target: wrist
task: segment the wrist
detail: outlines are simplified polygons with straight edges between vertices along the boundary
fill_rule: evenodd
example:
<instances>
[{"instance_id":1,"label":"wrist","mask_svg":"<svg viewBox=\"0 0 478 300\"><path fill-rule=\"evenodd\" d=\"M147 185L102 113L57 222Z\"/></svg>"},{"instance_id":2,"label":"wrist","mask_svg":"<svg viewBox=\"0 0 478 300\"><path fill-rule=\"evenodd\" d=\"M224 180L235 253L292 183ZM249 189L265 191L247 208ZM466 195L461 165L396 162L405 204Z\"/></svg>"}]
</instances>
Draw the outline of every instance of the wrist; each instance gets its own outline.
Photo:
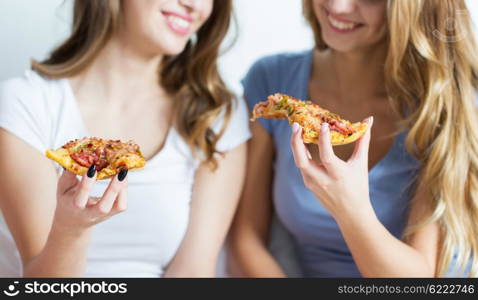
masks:
<instances>
[{"instance_id":1,"label":"wrist","mask_svg":"<svg viewBox=\"0 0 478 300\"><path fill-rule=\"evenodd\" d=\"M91 228L73 227L66 226L58 222L54 221L50 233L50 238L54 240L64 240L68 241L88 239L91 233Z\"/></svg>"},{"instance_id":2,"label":"wrist","mask_svg":"<svg viewBox=\"0 0 478 300\"><path fill-rule=\"evenodd\" d=\"M355 228L371 222L377 219L375 212L370 202L371 201L364 201L360 207L347 210L343 210L341 213L335 214L334 218L340 227L350 227Z\"/></svg>"}]
</instances>

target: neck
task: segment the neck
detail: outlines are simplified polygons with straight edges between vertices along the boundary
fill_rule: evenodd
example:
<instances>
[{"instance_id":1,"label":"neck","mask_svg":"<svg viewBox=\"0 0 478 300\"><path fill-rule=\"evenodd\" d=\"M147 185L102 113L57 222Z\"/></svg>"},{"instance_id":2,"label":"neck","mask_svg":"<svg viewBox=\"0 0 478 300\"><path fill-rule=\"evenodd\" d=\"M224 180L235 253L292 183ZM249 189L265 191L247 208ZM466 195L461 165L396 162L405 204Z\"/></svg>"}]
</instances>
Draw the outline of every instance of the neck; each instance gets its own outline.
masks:
<instances>
[{"instance_id":1,"label":"neck","mask_svg":"<svg viewBox=\"0 0 478 300\"><path fill-rule=\"evenodd\" d=\"M350 102L355 98L360 99L386 95L384 77L384 65L387 51L385 43L373 47L366 50L345 53L332 50L328 50L323 53L318 53L314 62L314 70L321 70L313 73L319 74L320 86L326 89L334 91L338 98L337 100Z\"/></svg>"},{"instance_id":2,"label":"neck","mask_svg":"<svg viewBox=\"0 0 478 300\"><path fill-rule=\"evenodd\" d=\"M97 94L106 101L110 101L115 102L121 99L127 101L140 95L148 94L158 91L159 77L158 69L162 59L163 55L147 55L131 47L128 43L117 36L114 36L101 51L90 66L80 74L71 79L75 90L79 92L83 90L96 91Z\"/></svg>"}]
</instances>

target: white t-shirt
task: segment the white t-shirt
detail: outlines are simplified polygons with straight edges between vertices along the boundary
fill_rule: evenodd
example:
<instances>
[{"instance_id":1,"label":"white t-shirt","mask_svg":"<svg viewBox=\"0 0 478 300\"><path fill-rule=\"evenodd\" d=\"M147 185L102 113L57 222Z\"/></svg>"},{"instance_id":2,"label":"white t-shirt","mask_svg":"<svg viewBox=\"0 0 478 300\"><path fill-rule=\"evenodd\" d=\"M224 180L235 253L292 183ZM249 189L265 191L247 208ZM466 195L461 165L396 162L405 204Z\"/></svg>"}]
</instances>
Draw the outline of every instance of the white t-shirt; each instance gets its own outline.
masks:
<instances>
[{"instance_id":1,"label":"white t-shirt","mask_svg":"<svg viewBox=\"0 0 478 300\"><path fill-rule=\"evenodd\" d=\"M86 277L159 277L175 254L184 236L188 223L194 173L200 163L193 157L189 148L173 127L168 134L162 150L148 161L144 170L128 173L128 210L94 226L92 237L87 253ZM27 71L23 77L11 79L0 84L0 126L23 140L42 153L47 149L55 149L72 139L90 136L85 126L68 80L49 80L32 71ZM218 151L228 151L249 139L248 114L245 102L241 99L235 107L233 115L225 133L217 144ZM22 269L20 257L2 214L0 214L0 277L8 277L21 276ZM93 189L92 196L100 196L110 181L98 181ZM219 130L223 120L219 119L213 128ZM57 165L59 173L61 168Z\"/></svg>"}]
</instances>

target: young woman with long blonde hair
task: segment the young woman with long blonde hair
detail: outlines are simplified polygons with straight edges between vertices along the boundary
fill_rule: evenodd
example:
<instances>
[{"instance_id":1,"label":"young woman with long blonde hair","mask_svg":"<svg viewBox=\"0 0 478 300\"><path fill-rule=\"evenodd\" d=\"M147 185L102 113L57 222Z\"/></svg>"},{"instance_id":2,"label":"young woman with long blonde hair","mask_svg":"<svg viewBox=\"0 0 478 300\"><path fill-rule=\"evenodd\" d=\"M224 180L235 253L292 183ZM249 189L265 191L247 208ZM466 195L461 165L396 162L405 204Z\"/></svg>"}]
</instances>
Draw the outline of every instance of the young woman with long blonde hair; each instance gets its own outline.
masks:
<instances>
[{"instance_id":1,"label":"young woman with long blonde hair","mask_svg":"<svg viewBox=\"0 0 478 300\"><path fill-rule=\"evenodd\" d=\"M4 216L0 223L0 276L50 277L100 277L215 276L217 258L234 212L243 180L246 156L245 141L250 137L246 105L236 101L219 76L217 62L220 47L231 19L232 1L228 0L76 0L74 4L73 30L70 37L43 62L33 62L32 69L22 77L5 81L0 88L0 173L3 179L0 185L0 207ZM71 139L93 136L109 139L133 140L140 145L147 160L145 169L135 172L123 171L110 181L96 181L94 164L80 181L71 173L63 170L43 156L46 149L56 149Z\"/></svg>"},{"instance_id":2,"label":"young woman with long blonde hair","mask_svg":"<svg viewBox=\"0 0 478 300\"><path fill-rule=\"evenodd\" d=\"M267 249L267 243L272 207L293 239L302 276L338 276L397 277L478 275L478 121L476 104L478 85L478 51L465 1L458 0L303 0L304 13L313 30L316 44L315 50L297 54L285 54L264 58L254 65L244 80L245 96L251 107L271 93L280 92L312 101L350 120L357 121L369 116L367 120L373 127L354 145L332 147L328 139L329 131L327 124L323 125L318 147L304 144L301 139L301 129L295 123L291 129L286 121L260 120L252 125L253 134L245 189L233 227L232 247L237 269L244 276L284 276L284 271Z\"/></svg>"}]
</instances>

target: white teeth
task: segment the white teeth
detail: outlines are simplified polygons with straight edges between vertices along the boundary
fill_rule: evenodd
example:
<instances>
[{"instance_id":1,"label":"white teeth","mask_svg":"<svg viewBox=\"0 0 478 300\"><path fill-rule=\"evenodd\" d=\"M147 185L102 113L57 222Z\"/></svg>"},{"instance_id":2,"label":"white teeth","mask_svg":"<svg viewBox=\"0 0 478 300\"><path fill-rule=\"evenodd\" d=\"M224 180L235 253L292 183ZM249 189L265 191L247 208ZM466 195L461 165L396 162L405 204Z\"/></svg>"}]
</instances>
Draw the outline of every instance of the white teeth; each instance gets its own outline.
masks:
<instances>
[{"instance_id":1,"label":"white teeth","mask_svg":"<svg viewBox=\"0 0 478 300\"><path fill-rule=\"evenodd\" d=\"M168 18L168 20L175 24L177 26L185 29L189 28L190 24L191 23L181 18L171 15L169 15Z\"/></svg>"},{"instance_id":2,"label":"white teeth","mask_svg":"<svg viewBox=\"0 0 478 300\"><path fill-rule=\"evenodd\" d=\"M329 15L328 18L331 24L335 27L342 30L347 30L355 28L357 25L357 23L345 23L338 20Z\"/></svg>"}]
</instances>

